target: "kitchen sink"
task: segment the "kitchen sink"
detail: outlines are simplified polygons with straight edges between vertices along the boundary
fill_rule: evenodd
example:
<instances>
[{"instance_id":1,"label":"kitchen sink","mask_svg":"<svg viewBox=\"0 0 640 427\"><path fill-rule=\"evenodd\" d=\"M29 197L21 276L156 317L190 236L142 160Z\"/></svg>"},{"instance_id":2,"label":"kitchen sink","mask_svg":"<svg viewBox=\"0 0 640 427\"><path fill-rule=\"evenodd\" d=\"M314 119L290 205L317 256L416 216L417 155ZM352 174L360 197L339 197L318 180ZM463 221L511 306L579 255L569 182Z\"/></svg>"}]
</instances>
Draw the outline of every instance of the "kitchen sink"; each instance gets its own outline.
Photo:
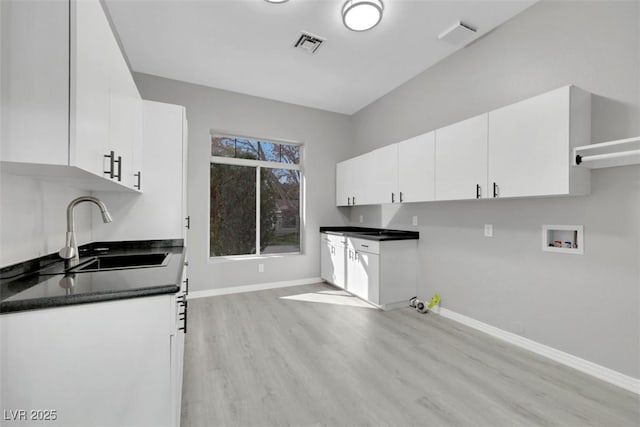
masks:
<instances>
[{"instance_id":1,"label":"kitchen sink","mask_svg":"<svg viewBox=\"0 0 640 427\"><path fill-rule=\"evenodd\" d=\"M114 270L138 268L157 267L163 266L167 264L169 260L169 252L164 252L160 253L141 254L121 255L107 255L94 257L75 267L68 271L77 273L84 272L92 272L110 270Z\"/></svg>"}]
</instances>

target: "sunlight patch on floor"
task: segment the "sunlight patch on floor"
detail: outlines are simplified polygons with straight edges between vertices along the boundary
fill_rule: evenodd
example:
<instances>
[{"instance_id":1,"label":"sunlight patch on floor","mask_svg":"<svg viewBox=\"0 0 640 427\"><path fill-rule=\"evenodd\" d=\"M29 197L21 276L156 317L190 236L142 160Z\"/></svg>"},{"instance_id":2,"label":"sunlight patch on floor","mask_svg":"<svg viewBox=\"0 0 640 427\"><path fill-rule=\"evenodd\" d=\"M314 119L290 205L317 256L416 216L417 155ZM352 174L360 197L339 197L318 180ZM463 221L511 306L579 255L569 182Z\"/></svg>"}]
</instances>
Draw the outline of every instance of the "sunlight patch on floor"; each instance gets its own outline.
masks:
<instances>
[{"instance_id":1,"label":"sunlight patch on floor","mask_svg":"<svg viewBox=\"0 0 640 427\"><path fill-rule=\"evenodd\" d=\"M285 296L279 298L281 299L328 304L374 309L376 308L345 291L337 290L331 290L329 291L322 291Z\"/></svg>"}]
</instances>

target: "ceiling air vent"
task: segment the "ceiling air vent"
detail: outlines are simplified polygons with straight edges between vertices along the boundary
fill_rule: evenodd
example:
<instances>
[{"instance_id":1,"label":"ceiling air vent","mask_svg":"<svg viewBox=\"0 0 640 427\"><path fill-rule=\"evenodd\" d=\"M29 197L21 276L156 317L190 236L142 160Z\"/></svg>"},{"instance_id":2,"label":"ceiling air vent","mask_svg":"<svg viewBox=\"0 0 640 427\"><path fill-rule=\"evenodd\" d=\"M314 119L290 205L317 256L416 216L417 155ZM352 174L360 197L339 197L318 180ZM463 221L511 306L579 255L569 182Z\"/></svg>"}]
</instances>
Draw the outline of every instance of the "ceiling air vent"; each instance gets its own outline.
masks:
<instances>
[{"instance_id":1,"label":"ceiling air vent","mask_svg":"<svg viewBox=\"0 0 640 427\"><path fill-rule=\"evenodd\" d=\"M475 35L477 30L469 25L468 25L459 21L454 25L438 35L438 39L454 44L460 44L468 41Z\"/></svg>"},{"instance_id":2,"label":"ceiling air vent","mask_svg":"<svg viewBox=\"0 0 640 427\"><path fill-rule=\"evenodd\" d=\"M312 54L316 53L325 40L317 36L304 32L302 32L300 36L294 44L294 47L305 51L308 53Z\"/></svg>"}]
</instances>

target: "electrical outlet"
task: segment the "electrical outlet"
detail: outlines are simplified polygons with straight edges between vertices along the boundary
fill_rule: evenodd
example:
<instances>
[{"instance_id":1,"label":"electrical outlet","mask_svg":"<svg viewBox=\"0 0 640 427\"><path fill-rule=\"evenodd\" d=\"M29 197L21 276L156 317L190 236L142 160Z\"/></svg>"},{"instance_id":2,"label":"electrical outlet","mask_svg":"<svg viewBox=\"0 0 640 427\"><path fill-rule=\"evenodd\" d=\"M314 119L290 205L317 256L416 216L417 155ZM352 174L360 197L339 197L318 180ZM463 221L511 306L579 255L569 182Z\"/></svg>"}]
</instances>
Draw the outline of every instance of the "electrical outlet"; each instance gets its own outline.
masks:
<instances>
[{"instance_id":1,"label":"electrical outlet","mask_svg":"<svg viewBox=\"0 0 640 427\"><path fill-rule=\"evenodd\" d=\"M493 237L493 225L491 224L485 224L484 227L484 236L487 237Z\"/></svg>"},{"instance_id":2,"label":"electrical outlet","mask_svg":"<svg viewBox=\"0 0 640 427\"><path fill-rule=\"evenodd\" d=\"M265 264L262 263L258 264L258 271L259 273L263 273L264 271L264 265Z\"/></svg>"},{"instance_id":3,"label":"electrical outlet","mask_svg":"<svg viewBox=\"0 0 640 427\"><path fill-rule=\"evenodd\" d=\"M362 223L363 223L364 218L363 215L360 215L359 218L359 222Z\"/></svg>"},{"instance_id":4,"label":"electrical outlet","mask_svg":"<svg viewBox=\"0 0 640 427\"><path fill-rule=\"evenodd\" d=\"M418 216L413 216L412 219L412 225L414 226L418 226Z\"/></svg>"}]
</instances>

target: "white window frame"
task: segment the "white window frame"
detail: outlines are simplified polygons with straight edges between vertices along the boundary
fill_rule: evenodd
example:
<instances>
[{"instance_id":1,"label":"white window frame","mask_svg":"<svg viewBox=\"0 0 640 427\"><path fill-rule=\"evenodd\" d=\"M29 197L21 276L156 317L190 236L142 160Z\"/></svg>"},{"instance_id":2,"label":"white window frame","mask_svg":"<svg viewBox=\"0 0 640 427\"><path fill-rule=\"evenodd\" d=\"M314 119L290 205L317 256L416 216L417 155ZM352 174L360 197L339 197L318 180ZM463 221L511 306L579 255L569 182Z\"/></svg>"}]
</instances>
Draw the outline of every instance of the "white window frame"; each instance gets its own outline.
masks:
<instances>
[{"instance_id":1,"label":"white window frame","mask_svg":"<svg viewBox=\"0 0 640 427\"><path fill-rule=\"evenodd\" d=\"M289 141L271 138L251 137L238 134L212 132L210 134L212 138L220 138L243 139L278 144L299 146L300 152L300 160L298 164L284 163L261 160L247 159L217 156L210 156L210 164L219 164L226 165L255 167L256 173L256 237L256 254L254 254L211 256L210 249L211 230L209 229L207 235L207 245L208 257L210 261L222 259L242 259L255 258L278 257L285 255L303 255L303 245L304 223L305 225L304 214L305 197L303 191L305 187L304 182L303 164L304 156L304 144L300 142ZM261 169L263 168L278 169L295 170L300 172L300 179L299 216L300 220L299 241L299 250L295 252L288 252L268 254L262 254L260 250L260 245L261 223L260 219L261 181ZM209 204L208 214L211 215L211 199L209 195Z\"/></svg>"}]
</instances>

